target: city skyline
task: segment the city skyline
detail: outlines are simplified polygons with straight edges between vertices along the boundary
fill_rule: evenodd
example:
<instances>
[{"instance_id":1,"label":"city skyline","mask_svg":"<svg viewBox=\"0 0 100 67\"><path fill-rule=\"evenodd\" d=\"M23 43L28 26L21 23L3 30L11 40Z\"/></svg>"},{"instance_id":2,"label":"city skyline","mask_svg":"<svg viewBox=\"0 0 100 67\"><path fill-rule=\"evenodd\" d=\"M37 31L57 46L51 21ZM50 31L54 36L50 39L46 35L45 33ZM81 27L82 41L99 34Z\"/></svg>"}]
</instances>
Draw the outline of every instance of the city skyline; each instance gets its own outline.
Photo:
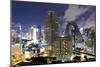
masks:
<instances>
[{"instance_id":1,"label":"city skyline","mask_svg":"<svg viewBox=\"0 0 100 67\"><path fill-rule=\"evenodd\" d=\"M21 66L30 65L52 64L66 63L77 62L83 62L96 61L96 24L96 6L86 5L65 4L49 3L31 2L16 1L12 1L11 24L11 46L12 50L11 57L12 66L16 66L17 65Z\"/></svg>"}]
</instances>

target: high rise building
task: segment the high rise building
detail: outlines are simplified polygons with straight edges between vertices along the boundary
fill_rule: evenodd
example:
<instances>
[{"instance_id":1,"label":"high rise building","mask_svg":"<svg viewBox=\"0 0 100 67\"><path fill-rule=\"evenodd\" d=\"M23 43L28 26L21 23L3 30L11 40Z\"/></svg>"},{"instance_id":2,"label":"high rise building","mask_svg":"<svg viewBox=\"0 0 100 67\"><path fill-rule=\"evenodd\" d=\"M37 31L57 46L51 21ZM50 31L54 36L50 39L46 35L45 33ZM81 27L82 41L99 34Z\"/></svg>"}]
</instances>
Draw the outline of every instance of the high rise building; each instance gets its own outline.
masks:
<instances>
[{"instance_id":1,"label":"high rise building","mask_svg":"<svg viewBox=\"0 0 100 67\"><path fill-rule=\"evenodd\" d=\"M38 43L38 35L39 29L35 26L33 26L29 28L29 34L28 39L30 39L34 42L32 43Z\"/></svg>"},{"instance_id":2,"label":"high rise building","mask_svg":"<svg viewBox=\"0 0 100 67\"><path fill-rule=\"evenodd\" d=\"M54 11L48 11L48 16L47 14L46 20L44 24L45 38L46 42L48 45L48 49L50 49L49 52L49 56L53 56L53 54L55 50L55 43L54 45L55 41L57 41L59 33L58 32L58 26L57 17Z\"/></svg>"},{"instance_id":3,"label":"high rise building","mask_svg":"<svg viewBox=\"0 0 100 67\"><path fill-rule=\"evenodd\" d=\"M22 32L21 24L17 23L19 24L12 23L11 26L12 30L11 28L11 41L13 38L13 44L14 42L17 43L21 43L22 35L21 31Z\"/></svg>"},{"instance_id":4,"label":"high rise building","mask_svg":"<svg viewBox=\"0 0 100 67\"><path fill-rule=\"evenodd\" d=\"M69 37L58 37L58 41L55 42L55 48L56 46L55 52L56 60L66 61L70 61L70 60L72 53L72 43Z\"/></svg>"},{"instance_id":5,"label":"high rise building","mask_svg":"<svg viewBox=\"0 0 100 67\"><path fill-rule=\"evenodd\" d=\"M42 26L41 33L41 39L42 45L46 45L45 35L44 26Z\"/></svg>"},{"instance_id":6,"label":"high rise building","mask_svg":"<svg viewBox=\"0 0 100 67\"><path fill-rule=\"evenodd\" d=\"M56 39L57 41L58 33L58 26L57 19L56 15L54 11L48 11L48 13L45 23L45 38L48 43L50 42L50 43L55 41Z\"/></svg>"}]
</instances>

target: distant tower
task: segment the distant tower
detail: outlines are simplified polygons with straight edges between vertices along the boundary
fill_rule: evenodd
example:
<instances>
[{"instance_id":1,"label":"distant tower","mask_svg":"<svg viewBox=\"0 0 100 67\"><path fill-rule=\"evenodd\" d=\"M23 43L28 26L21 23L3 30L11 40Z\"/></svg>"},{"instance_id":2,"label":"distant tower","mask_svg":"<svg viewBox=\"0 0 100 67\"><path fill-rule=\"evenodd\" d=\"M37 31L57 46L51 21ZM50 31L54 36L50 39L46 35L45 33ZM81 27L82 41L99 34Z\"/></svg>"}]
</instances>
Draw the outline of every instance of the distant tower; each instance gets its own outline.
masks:
<instances>
[{"instance_id":1,"label":"distant tower","mask_svg":"<svg viewBox=\"0 0 100 67\"><path fill-rule=\"evenodd\" d=\"M33 40L34 43L38 43L38 33L39 29L35 26L31 26L33 27L30 27L29 32L29 39Z\"/></svg>"},{"instance_id":2,"label":"distant tower","mask_svg":"<svg viewBox=\"0 0 100 67\"><path fill-rule=\"evenodd\" d=\"M52 49L55 49L54 42L57 41L59 35L58 32L58 26L57 19L56 15L54 11L48 11L48 16L47 14L46 20L44 24L45 38L46 41L48 45L48 49L50 49L49 53L50 51L49 56L51 56L53 55L53 53L54 50Z\"/></svg>"},{"instance_id":3,"label":"distant tower","mask_svg":"<svg viewBox=\"0 0 100 67\"><path fill-rule=\"evenodd\" d=\"M44 46L46 43L45 37L44 26L42 26L41 32L41 36L42 40L41 38L42 41L41 41Z\"/></svg>"},{"instance_id":4,"label":"distant tower","mask_svg":"<svg viewBox=\"0 0 100 67\"><path fill-rule=\"evenodd\" d=\"M12 23L11 28L11 36L12 34L14 38L15 36L14 40L15 43L21 43L22 35L22 33L21 24L18 23L14 24L16 23ZM15 34L16 34L17 35L15 35ZM12 39L12 36L11 37Z\"/></svg>"},{"instance_id":5,"label":"distant tower","mask_svg":"<svg viewBox=\"0 0 100 67\"><path fill-rule=\"evenodd\" d=\"M48 43L50 42L51 43L55 41L56 39L57 41L58 33L58 26L57 19L56 15L54 11L48 11L48 13L45 24L45 38Z\"/></svg>"}]
</instances>

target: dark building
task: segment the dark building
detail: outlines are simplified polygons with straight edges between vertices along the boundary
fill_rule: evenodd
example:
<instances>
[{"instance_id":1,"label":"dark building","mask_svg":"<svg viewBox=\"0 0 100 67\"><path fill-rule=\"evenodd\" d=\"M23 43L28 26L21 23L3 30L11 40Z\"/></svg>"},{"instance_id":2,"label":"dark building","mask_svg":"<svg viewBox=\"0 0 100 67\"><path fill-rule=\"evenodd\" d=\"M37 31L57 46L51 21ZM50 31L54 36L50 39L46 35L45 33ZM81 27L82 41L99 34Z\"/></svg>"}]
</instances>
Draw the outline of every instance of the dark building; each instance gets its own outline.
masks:
<instances>
[{"instance_id":1,"label":"dark building","mask_svg":"<svg viewBox=\"0 0 100 67\"><path fill-rule=\"evenodd\" d=\"M55 47L55 43L58 39L59 33L57 32L59 32L58 28L59 30L58 26L57 17L54 11L48 11L48 14L45 21L44 26L44 31L46 43L48 44L48 56L53 57L54 57L54 53L56 48ZM52 61L52 59L47 60L50 61ZM49 62L48 61L48 63L49 63Z\"/></svg>"},{"instance_id":2,"label":"dark building","mask_svg":"<svg viewBox=\"0 0 100 67\"><path fill-rule=\"evenodd\" d=\"M66 61L70 61L70 59L72 55L72 43L69 37L58 37L58 41L55 42L55 49L56 47L54 54L56 56L56 60Z\"/></svg>"},{"instance_id":3,"label":"dark building","mask_svg":"<svg viewBox=\"0 0 100 67\"><path fill-rule=\"evenodd\" d=\"M58 33L58 26L57 19L56 15L54 11L48 11L48 16L47 14L46 20L44 25L45 31L45 39L47 42L48 43L53 43L56 39L57 41Z\"/></svg>"}]
</instances>

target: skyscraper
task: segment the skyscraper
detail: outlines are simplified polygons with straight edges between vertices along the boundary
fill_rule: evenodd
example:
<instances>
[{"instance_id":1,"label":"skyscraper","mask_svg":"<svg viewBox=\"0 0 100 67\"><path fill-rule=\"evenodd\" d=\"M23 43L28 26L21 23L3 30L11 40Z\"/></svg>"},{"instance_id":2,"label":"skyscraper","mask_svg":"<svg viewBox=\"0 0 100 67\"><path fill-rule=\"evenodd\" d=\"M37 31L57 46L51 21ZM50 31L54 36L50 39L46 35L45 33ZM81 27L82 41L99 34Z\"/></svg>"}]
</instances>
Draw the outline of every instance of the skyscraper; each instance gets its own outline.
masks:
<instances>
[{"instance_id":1,"label":"skyscraper","mask_svg":"<svg viewBox=\"0 0 100 67\"><path fill-rule=\"evenodd\" d=\"M55 41L57 41L59 33L58 35L58 26L57 17L54 11L48 11L48 16L47 14L46 20L44 24L45 35L45 39L48 45L48 50L50 48L49 52L49 56L53 56L54 51L55 47L55 43L54 45Z\"/></svg>"},{"instance_id":2,"label":"skyscraper","mask_svg":"<svg viewBox=\"0 0 100 67\"><path fill-rule=\"evenodd\" d=\"M33 40L33 43L38 43L38 33L39 29L35 26L31 26L33 27L30 27L29 32L29 39Z\"/></svg>"}]
</instances>

